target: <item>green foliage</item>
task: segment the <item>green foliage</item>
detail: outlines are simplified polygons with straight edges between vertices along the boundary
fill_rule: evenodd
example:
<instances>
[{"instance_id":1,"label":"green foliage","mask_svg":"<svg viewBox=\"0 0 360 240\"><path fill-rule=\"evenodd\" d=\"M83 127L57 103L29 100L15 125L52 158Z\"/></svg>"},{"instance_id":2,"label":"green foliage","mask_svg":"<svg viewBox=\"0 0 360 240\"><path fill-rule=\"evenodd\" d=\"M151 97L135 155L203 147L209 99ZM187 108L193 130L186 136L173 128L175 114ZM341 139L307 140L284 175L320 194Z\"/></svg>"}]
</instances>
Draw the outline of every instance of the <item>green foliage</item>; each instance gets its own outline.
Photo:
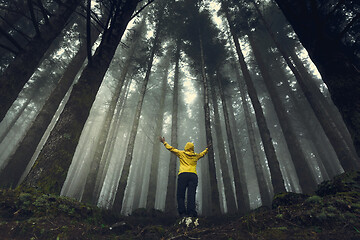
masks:
<instances>
[{"instance_id":1,"label":"green foliage","mask_svg":"<svg viewBox=\"0 0 360 240\"><path fill-rule=\"evenodd\" d=\"M317 191L316 192L317 195L322 196L331 195L342 192L353 192L351 191L359 192L360 190L360 176L359 171L355 171L353 172L345 173L337 176L330 180L322 182L319 186Z\"/></svg>"},{"instance_id":2,"label":"green foliage","mask_svg":"<svg viewBox=\"0 0 360 240\"><path fill-rule=\"evenodd\" d=\"M287 206L295 204L302 203L308 196L309 195L295 193L287 192L286 193L282 193L275 195L272 205L272 208L276 208L280 206Z\"/></svg>"},{"instance_id":3,"label":"green foliage","mask_svg":"<svg viewBox=\"0 0 360 240\"><path fill-rule=\"evenodd\" d=\"M315 195L313 196L312 196L306 199L305 202L307 204L321 204L322 202L322 198L319 196Z\"/></svg>"}]
</instances>

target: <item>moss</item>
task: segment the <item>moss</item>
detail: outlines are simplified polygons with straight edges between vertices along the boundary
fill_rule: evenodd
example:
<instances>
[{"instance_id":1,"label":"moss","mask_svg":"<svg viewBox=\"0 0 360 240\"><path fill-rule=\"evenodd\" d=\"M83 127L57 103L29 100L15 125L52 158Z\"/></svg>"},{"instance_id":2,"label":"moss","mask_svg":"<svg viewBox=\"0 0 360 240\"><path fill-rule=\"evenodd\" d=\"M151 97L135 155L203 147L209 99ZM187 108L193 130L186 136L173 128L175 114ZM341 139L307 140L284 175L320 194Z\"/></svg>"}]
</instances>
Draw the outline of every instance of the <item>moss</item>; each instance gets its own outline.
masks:
<instances>
[{"instance_id":1,"label":"moss","mask_svg":"<svg viewBox=\"0 0 360 240\"><path fill-rule=\"evenodd\" d=\"M328 216L327 216L326 212L322 211L323 212L318 213L316 216L317 219L321 221L326 221Z\"/></svg>"},{"instance_id":2,"label":"moss","mask_svg":"<svg viewBox=\"0 0 360 240\"><path fill-rule=\"evenodd\" d=\"M317 192L316 190L316 194L320 196L333 195L340 192L359 192L360 190L360 172L358 171L355 171L351 172L347 172L337 176L330 180L322 182L319 186Z\"/></svg>"},{"instance_id":3,"label":"moss","mask_svg":"<svg viewBox=\"0 0 360 240\"><path fill-rule=\"evenodd\" d=\"M287 193L282 193L275 195L272 205L272 208L276 208L280 206L288 206L301 203L306 199L308 198L308 195L304 194L295 193L289 192L285 192Z\"/></svg>"},{"instance_id":4,"label":"moss","mask_svg":"<svg viewBox=\"0 0 360 240\"><path fill-rule=\"evenodd\" d=\"M317 195L314 195L310 197L305 200L305 204L318 204L322 203L322 199L321 197Z\"/></svg>"},{"instance_id":5,"label":"moss","mask_svg":"<svg viewBox=\"0 0 360 240\"><path fill-rule=\"evenodd\" d=\"M339 213L339 210L333 206L331 206L331 205L327 207L326 210L327 211L331 213Z\"/></svg>"},{"instance_id":6,"label":"moss","mask_svg":"<svg viewBox=\"0 0 360 240\"><path fill-rule=\"evenodd\" d=\"M264 239L271 239L284 240L288 239L287 227L276 227L272 228L269 228L261 232L261 236L262 235Z\"/></svg>"},{"instance_id":7,"label":"moss","mask_svg":"<svg viewBox=\"0 0 360 240\"><path fill-rule=\"evenodd\" d=\"M278 227L272 228L272 229L285 231L289 229L285 226L280 226L282 227Z\"/></svg>"}]
</instances>

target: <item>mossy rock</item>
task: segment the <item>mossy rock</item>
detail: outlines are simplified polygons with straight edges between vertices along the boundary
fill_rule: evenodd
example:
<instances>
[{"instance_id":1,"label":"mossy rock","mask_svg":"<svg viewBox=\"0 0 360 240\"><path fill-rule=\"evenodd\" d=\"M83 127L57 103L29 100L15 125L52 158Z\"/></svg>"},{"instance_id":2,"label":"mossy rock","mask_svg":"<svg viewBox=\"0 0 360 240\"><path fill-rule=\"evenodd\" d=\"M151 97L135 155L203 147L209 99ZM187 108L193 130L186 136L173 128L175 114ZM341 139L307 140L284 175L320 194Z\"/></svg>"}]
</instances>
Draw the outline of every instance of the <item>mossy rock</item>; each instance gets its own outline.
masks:
<instances>
[{"instance_id":1,"label":"mossy rock","mask_svg":"<svg viewBox=\"0 0 360 240\"><path fill-rule=\"evenodd\" d=\"M276 208L280 206L290 206L296 204L302 203L310 196L306 194L295 193L289 192L285 192L287 193L282 193L275 195L274 199L272 203L272 208Z\"/></svg>"},{"instance_id":2,"label":"mossy rock","mask_svg":"<svg viewBox=\"0 0 360 240\"><path fill-rule=\"evenodd\" d=\"M354 191L356 192L360 192L360 171L354 171L352 172L347 172L342 174L335 177L331 180L328 180L321 183L316 191L316 194L320 196L334 195L339 192L350 192Z\"/></svg>"}]
</instances>

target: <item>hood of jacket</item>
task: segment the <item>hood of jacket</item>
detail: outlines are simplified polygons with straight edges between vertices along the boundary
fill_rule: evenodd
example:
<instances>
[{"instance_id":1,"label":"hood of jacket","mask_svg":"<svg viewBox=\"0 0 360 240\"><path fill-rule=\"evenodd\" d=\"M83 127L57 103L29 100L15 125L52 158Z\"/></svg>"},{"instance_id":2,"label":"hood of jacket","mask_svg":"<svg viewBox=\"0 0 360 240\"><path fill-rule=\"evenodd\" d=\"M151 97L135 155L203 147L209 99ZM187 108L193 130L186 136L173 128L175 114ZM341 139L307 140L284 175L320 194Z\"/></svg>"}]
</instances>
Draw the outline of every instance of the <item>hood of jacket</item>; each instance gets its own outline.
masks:
<instances>
[{"instance_id":1,"label":"hood of jacket","mask_svg":"<svg viewBox=\"0 0 360 240\"><path fill-rule=\"evenodd\" d=\"M185 146L184 150L186 154L191 155L195 154L194 151L194 144L191 142L187 142Z\"/></svg>"}]
</instances>

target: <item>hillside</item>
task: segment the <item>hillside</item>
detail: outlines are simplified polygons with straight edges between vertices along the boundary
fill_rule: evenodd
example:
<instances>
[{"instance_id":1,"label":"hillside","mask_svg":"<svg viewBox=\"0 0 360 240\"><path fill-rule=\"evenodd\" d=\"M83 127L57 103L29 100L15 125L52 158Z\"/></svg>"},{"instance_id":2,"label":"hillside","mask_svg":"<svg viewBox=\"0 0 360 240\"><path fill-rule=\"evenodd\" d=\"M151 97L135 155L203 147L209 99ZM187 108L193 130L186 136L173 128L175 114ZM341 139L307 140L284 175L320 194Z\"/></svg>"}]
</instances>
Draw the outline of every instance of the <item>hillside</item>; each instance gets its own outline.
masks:
<instances>
[{"instance_id":1,"label":"hillside","mask_svg":"<svg viewBox=\"0 0 360 240\"><path fill-rule=\"evenodd\" d=\"M177 220L158 211L148 211L141 209L136 210L132 216L116 217L109 212L68 198L25 191L20 189L8 190L4 189L0 190L0 229L1 239L260 239L360 239L360 171L340 175L331 180L321 183L313 196L291 193L286 193L275 196L271 209L263 207L254 210L245 216L227 216L199 218L199 226L195 227L178 224Z\"/></svg>"}]
</instances>

